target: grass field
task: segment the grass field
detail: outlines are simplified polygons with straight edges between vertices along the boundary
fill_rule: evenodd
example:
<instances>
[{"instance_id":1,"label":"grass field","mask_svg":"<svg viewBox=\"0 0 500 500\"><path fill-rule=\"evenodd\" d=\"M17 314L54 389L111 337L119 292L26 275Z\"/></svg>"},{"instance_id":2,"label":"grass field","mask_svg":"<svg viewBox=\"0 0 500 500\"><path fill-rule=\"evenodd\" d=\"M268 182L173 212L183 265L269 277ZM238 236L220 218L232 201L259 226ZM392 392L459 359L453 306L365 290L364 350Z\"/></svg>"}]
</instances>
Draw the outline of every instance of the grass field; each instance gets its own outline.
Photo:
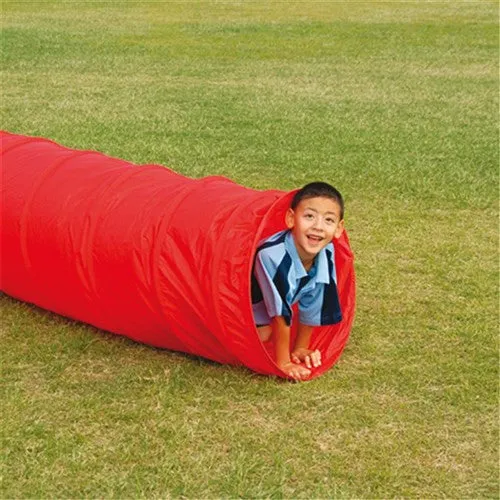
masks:
<instances>
[{"instance_id":1,"label":"grass field","mask_svg":"<svg viewBox=\"0 0 500 500\"><path fill-rule=\"evenodd\" d=\"M1 298L2 441L0 498L390 498L499 498L498 439L498 122L498 6L496 2L278 2L274 1L132 2L4 2L1 6L2 36L1 127L11 132L48 137L69 147L98 150L136 163L161 163L192 177L221 173L249 187L291 189L318 178L333 183L346 195L346 224L357 259L358 307L350 342L335 369L310 383L292 384L171 352L152 349L57 316L5 296Z\"/></svg>"}]
</instances>

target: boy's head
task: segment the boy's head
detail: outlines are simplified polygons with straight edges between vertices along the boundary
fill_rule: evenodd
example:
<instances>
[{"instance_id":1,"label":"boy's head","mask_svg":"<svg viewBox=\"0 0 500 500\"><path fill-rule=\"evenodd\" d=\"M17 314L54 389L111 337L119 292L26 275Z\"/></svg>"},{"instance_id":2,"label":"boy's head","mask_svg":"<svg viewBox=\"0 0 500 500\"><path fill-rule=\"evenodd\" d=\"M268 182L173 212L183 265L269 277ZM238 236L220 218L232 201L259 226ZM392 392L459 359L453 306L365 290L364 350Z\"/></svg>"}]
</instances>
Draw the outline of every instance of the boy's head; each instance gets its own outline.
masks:
<instances>
[{"instance_id":1,"label":"boy's head","mask_svg":"<svg viewBox=\"0 0 500 500\"><path fill-rule=\"evenodd\" d=\"M286 226L291 230L298 253L303 263L308 263L334 238L340 238L344 228L344 204L342 196L339 191L329 184L322 182L313 182L305 186L296 193L286 214Z\"/></svg>"},{"instance_id":2,"label":"boy's head","mask_svg":"<svg viewBox=\"0 0 500 500\"><path fill-rule=\"evenodd\" d=\"M340 216L342 221L344 217L344 202L341 193L334 187L327 183L318 181L310 183L301 188L295 195L292 200L290 208L294 211L301 201L309 198L320 197L328 198L337 203L340 209Z\"/></svg>"}]
</instances>

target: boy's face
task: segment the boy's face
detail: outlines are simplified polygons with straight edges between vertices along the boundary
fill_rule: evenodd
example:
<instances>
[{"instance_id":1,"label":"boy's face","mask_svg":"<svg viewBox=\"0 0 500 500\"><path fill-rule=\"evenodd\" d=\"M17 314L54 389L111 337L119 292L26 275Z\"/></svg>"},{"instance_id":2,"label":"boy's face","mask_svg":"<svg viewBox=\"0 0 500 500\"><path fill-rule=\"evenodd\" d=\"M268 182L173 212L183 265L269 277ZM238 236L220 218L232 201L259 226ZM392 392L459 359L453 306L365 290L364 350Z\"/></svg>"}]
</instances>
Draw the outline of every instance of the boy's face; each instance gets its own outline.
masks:
<instances>
[{"instance_id":1,"label":"boy's face","mask_svg":"<svg viewBox=\"0 0 500 500\"><path fill-rule=\"evenodd\" d=\"M297 206L295 210L289 209L286 214L286 221L287 227L291 230L299 256L303 262L310 262L324 247L330 243L332 239L340 237L344 228L344 222L341 218L341 209L338 203L330 198L317 197L302 200Z\"/></svg>"}]
</instances>

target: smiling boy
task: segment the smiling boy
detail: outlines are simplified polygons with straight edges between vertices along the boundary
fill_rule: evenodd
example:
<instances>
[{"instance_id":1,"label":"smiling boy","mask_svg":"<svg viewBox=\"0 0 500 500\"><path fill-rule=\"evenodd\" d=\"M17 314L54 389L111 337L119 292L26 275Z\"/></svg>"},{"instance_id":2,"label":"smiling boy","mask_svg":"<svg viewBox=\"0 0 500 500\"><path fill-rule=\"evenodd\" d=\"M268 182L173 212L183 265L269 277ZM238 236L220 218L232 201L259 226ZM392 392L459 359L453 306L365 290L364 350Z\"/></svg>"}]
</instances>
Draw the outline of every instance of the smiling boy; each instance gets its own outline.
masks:
<instances>
[{"instance_id":1,"label":"smiling boy","mask_svg":"<svg viewBox=\"0 0 500 500\"><path fill-rule=\"evenodd\" d=\"M303 380L309 377L312 369L321 365L321 351L309 349L313 327L338 323L342 318L337 290L333 238L340 238L344 228L344 205L342 195L332 186L323 182L313 182L305 186L296 193L285 216L285 222L288 229L275 234L261 243L257 250L252 277L252 302L254 317L261 340L266 342L272 335L274 339L277 364L283 372L296 380ZM299 315L297 337L290 353L290 327L292 319L292 305L298 302Z\"/></svg>"}]
</instances>

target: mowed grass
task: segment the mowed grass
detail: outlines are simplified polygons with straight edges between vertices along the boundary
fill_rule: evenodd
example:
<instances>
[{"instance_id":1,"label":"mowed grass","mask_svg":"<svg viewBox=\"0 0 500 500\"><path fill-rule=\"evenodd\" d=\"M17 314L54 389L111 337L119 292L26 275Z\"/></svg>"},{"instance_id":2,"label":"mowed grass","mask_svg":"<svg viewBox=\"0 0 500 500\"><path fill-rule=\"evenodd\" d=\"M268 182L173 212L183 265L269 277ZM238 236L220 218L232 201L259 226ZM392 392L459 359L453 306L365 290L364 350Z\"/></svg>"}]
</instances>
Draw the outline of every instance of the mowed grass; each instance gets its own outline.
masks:
<instances>
[{"instance_id":1,"label":"mowed grass","mask_svg":"<svg viewBox=\"0 0 500 500\"><path fill-rule=\"evenodd\" d=\"M346 223L356 257L358 309L350 341L339 363L320 379L297 385L176 353L153 349L63 318L3 295L1 299L2 441L1 498L182 498L378 498L399 497L498 498L498 4L491 2L169 2L2 2L2 128L12 132L47 137L72 148L93 149L138 163L160 163L189 176L225 175L248 187L291 189L317 178L333 183L346 195Z\"/></svg>"}]
</instances>

